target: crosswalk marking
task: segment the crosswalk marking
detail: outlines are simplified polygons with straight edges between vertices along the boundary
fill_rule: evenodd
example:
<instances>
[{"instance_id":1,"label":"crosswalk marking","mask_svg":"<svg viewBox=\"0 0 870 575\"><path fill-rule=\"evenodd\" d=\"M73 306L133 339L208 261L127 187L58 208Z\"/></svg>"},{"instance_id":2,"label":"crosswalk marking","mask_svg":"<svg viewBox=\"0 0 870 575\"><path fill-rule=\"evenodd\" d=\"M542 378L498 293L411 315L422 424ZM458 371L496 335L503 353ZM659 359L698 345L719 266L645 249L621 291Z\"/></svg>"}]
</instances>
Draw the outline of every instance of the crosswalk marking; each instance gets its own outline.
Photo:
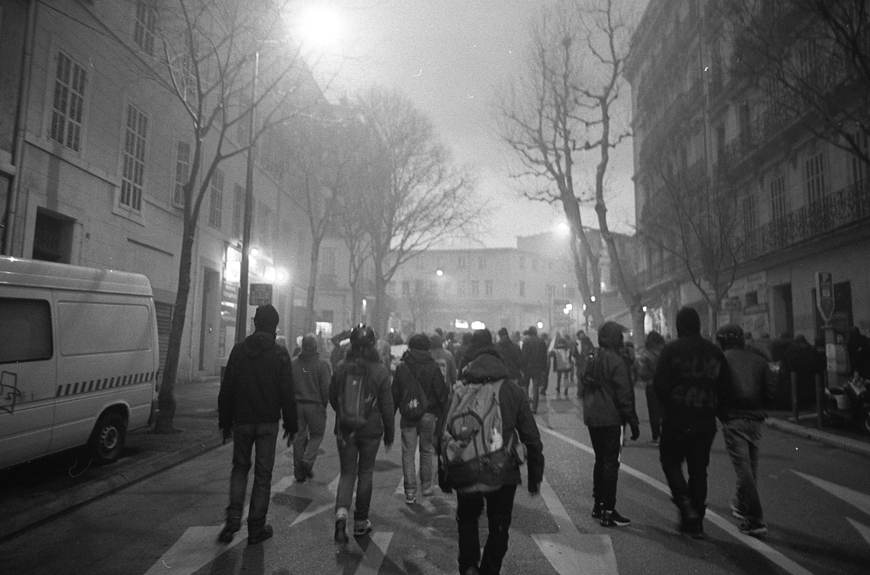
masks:
<instances>
[{"instance_id":1,"label":"crosswalk marking","mask_svg":"<svg viewBox=\"0 0 870 575\"><path fill-rule=\"evenodd\" d=\"M846 518L850 523L859 533L865 540L870 545L870 527L862 524L850 518Z\"/></svg>"},{"instance_id":2,"label":"crosswalk marking","mask_svg":"<svg viewBox=\"0 0 870 575\"><path fill-rule=\"evenodd\" d=\"M558 497L545 478L541 484L540 491L546 505L560 532L553 534L532 534L531 536L549 562L560 575L575 575L588 573L599 575L619 575L611 538L606 535L580 534Z\"/></svg>"},{"instance_id":3,"label":"crosswalk marking","mask_svg":"<svg viewBox=\"0 0 870 575\"><path fill-rule=\"evenodd\" d=\"M807 474L792 470L792 472L831 494L837 497L868 515L870 515L870 496L842 486Z\"/></svg>"},{"instance_id":4,"label":"crosswalk marking","mask_svg":"<svg viewBox=\"0 0 870 575\"><path fill-rule=\"evenodd\" d=\"M393 532L374 532L370 538L370 542L365 548L365 553L361 562L355 572L356 575L377 575L385 557L393 535Z\"/></svg>"}]
</instances>

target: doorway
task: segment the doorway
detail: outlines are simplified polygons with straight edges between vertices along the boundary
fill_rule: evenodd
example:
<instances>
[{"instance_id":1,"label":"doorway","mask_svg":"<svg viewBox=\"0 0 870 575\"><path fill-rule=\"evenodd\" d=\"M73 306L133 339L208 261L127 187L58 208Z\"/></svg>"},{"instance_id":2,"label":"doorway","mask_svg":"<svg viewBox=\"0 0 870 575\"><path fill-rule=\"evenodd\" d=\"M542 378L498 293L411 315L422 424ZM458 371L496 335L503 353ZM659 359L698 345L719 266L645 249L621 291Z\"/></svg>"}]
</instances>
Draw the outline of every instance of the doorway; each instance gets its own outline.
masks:
<instances>
[{"instance_id":1,"label":"doorway","mask_svg":"<svg viewBox=\"0 0 870 575\"><path fill-rule=\"evenodd\" d=\"M220 324L220 304L218 293L220 282L220 273L212 268L204 268L200 329L199 371L204 371L208 373L216 371L219 328Z\"/></svg>"}]
</instances>

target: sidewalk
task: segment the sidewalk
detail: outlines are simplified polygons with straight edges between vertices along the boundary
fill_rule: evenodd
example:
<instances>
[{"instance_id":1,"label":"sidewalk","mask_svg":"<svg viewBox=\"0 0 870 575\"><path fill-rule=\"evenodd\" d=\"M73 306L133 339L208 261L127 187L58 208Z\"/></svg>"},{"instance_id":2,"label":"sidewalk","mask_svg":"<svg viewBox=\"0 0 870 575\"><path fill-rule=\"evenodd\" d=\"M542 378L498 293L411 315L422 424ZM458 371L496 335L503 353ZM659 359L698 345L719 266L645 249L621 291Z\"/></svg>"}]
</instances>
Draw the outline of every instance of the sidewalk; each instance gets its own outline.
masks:
<instances>
[{"instance_id":1,"label":"sidewalk","mask_svg":"<svg viewBox=\"0 0 870 575\"><path fill-rule=\"evenodd\" d=\"M124 454L114 465L83 468L71 453L50 457L0 472L0 516L5 518L0 524L0 541L49 518L129 485L220 446L222 441L217 425L216 407L219 382L216 377L208 380L180 385L176 392L177 406L175 426L179 433L171 435L156 435L148 428L129 433ZM771 412L767 424L772 428L870 457L870 436L839 428L815 429L815 414L803 414L798 423L789 420L791 412Z\"/></svg>"}]
</instances>

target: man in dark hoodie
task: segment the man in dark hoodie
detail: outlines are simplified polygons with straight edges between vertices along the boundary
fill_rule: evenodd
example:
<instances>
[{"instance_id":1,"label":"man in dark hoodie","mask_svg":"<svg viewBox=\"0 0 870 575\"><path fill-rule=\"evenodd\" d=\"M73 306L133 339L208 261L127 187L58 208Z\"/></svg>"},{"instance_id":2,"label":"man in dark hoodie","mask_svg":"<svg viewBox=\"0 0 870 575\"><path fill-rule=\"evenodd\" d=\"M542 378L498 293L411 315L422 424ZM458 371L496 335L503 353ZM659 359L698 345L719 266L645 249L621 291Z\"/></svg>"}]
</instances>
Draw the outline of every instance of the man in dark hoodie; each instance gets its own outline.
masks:
<instances>
[{"instance_id":1,"label":"man in dark hoodie","mask_svg":"<svg viewBox=\"0 0 870 575\"><path fill-rule=\"evenodd\" d=\"M400 430L402 445L402 461L406 504L411 505L416 504L417 482L417 471L415 463L415 457L419 441L420 461L420 486L424 497L432 496L435 456L435 448L434 439L437 420L441 418L447 407L447 390L441 370L430 353L430 338L424 334L415 334L409 340L408 349L403 355L394 375L392 386L393 404L398 410L407 387L414 378L418 381L427 399L427 410L419 421L407 421L404 416L400 416Z\"/></svg>"},{"instance_id":2,"label":"man in dark hoodie","mask_svg":"<svg viewBox=\"0 0 870 575\"><path fill-rule=\"evenodd\" d=\"M660 439L660 459L662 468L681 518L680 531L695 538L704 538L703 521L706 508L707 484L707 472L712 444L717 431L716 417L725 414L731 406L732 379L727 361L720 348L700 335L700 317L694 308L684 307L677 313L676 324L678 339L668 343L661 353L653 380L655 390L663 411L662 429ZM687 465L688 483L682 469L683 461Z\"/></svg>"},{"instance_id":3,"label":"man in dark hoodie","mask_svg":"<svg viewBox=\"0 0 870 575\"><path fill-rule=\"evenodd\" d=\"M514 461L512 466L506 470L502 486L496 491L463 494L457 492L457 517L459 546L458 564L461 575L499 575L503 560L508 548L509 531L517 486L522 484L519 463ZM520 387L507 380L500 387L498 398L502 419L503 438L509 438L516 435L527 448L528 491L533 496L538 494L544 471L543 447L538 428L529 406L527 398ZM492 345L479 349L476 355L471 359L466 372L468 383L493 383L508 377L507 368L498 353ZM482 555L479 540L478 520L486 503L488 526L488 536ZM452 486L444 482L441 488L447 492L452 491Z\"/></svg>"},{"instance_id":4,"label":"man in dark hoodie","mask_svg":"<svg viewBox=\"0 0 870 575\"><path fill-rule=\"evenodd\" d=\"M548 370L548 355L547 344L537 336L537 327L531 325L525 333L528 337L523 344L522 349L526 369L524 383L524 387L528 397L530 383L532 387L532 413L537 413L540 391L545 388Z\"/></svg>"},{"instance_id":5,"label":"man in dark hoodie","mask_svg":"<svg viewBox=\"0 0 870 575\"><path fill-rule=\"evenodd\" d=\"M234 441L229 498L229 504L226 510L226 523L219 535L220 542L229 543L240 527L249 471L252 465L251 457L252 449L256 448L254 481L251 493L248 517L248 544L257 544L271 537L274 529L265 523L270 501L271 480L275 457L279 419L283 416L284 436L289 448L297 431L297 410L290 357L286 349L276 343L276 329L279 322L278 313L272 305L257 307L254 319L255 332L233 347L221 382L218 400L219 425L225 440L232 437Z\"/></svg>"},{"instance_id":6,"label":"man in dark hoodie","mask_svg":"<svg viewBox=\"0 0 870 575\"><path fill-rule=\"evenodd\" d=\"M508 377L518 385L522 385L523 372L524 368L524 358L519 345L511 340L507 329L503 327L498 332L499 339L496 344L496 348L500 354L508 370Z\"/></svg>"},{"instance_id":7,"label":"man in dark hoodie","mask_svg":"<svg viewBox=\"0 0 870 575\"><path fill-rule=\"evenodd\" d=\"M316 334L310 333L302 338L300 355L294 359L292 368L298 414L299 429L294 444L294 474L298 483L314 477L313 468L319 447L325 435L327 415L326 408L329 403L328 389L332 373L329 361L321 358L318 352Z\"/></svg>"}]
</instances>

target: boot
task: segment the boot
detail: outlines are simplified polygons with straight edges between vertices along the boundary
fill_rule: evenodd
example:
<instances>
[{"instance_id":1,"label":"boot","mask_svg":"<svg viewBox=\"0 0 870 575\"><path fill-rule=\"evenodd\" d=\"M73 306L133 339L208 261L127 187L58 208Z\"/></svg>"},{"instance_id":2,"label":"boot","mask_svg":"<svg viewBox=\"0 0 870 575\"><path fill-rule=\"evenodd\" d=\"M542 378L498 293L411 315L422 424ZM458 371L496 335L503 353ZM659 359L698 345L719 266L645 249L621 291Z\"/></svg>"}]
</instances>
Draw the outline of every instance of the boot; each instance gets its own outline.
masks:
<instances>
[{"instance_id":1,"label":"boot","mask_svg":"<svg viewBox=\"0 0 870 575\"><path fill-rule=\"evenodd\" d=\"M694 507L689 497L685 496L675 501L680 511L681 520L680 527L680 532L697 539L704 538L702 523L702 518Z\"/></svg>"}]
</instances>

